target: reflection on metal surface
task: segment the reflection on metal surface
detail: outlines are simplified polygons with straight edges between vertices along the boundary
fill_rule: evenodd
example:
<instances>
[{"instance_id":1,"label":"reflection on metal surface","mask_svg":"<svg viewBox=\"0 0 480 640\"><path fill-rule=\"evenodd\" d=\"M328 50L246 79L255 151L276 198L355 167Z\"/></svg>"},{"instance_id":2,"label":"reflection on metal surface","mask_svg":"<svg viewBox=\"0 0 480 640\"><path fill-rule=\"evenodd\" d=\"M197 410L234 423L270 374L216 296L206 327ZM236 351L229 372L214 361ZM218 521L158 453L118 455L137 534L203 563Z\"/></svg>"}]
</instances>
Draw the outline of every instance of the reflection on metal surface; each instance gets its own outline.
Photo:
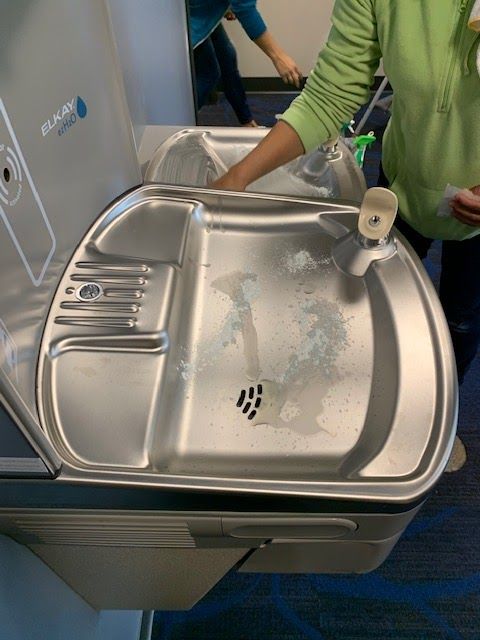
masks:
<instances>
[{"instance_id":1,"label":"reflection on metal surface","mask_svg":"<svg viewBox=\"0 0 480 640\"><path fill-rule=\"evenodd\" d=\"M456 386L452 352L446 325L432 286L417 259L397 239L397 251L389 260L373 263L362 278L351 279L334 267L331 248L356 224L358 208L333 201L314 201L149 185L136 190L108 209L85 237L64 274L47 322L39 365L38 398L44 429L66 464L64 477L176 487L303 494L405 502L424 494L438 478L450 452L456 417ZM115 302L65 304L67 292L79 285L80 264L83 281L103 284L106 292L114 285ZM140 302L132 301L133 282L142 280Z\"/></svg>"},{"instance_id":2,"label":"reflection on metal surface","mask_svg":"<svg viewBox=\"0 0 480 640\"><path fill-rule=\"evenodd\" d=\"M15 381L18 381L18 351L17 346L11 334L8 330L4 322L0 319L0 367L9 377Z\"/></svg>"}]
</instances>

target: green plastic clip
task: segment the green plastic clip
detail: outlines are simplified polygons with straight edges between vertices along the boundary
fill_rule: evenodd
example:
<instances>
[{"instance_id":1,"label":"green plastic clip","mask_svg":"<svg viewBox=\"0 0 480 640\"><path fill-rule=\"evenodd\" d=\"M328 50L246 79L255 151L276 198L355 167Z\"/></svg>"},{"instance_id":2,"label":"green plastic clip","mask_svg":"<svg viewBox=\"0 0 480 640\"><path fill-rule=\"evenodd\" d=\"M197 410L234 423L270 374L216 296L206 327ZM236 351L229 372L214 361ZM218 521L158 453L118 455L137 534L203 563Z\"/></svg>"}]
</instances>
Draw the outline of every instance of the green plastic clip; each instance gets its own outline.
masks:
<instances>
[{"instance_id":1,"label":"green plastic clip","mask_svg":"<svg viewBox=\"0 0 480 640\"><path fill-rule=\"evenodd\" d=\"M365 158L366 150L376 141L376 137L373 132L369 132L371 133L365 135L361 135L353 139L353 143L355 148L354 155L356 161L360 168L363 168Z\"/></svg>"},{"instance_id":2,"label":"green plastic clip","mask_svg":"<svg viewBox=\"0 0 480 640\"><path fill-rule=\"evenodd\" d=\"M352 120L350 122L346 123L343 124L341 128L341 136L345 138L348 137L349 134L354 135L355 131L354 130L354 126L355 122L356 121Z\"/></svg>"}]
</instances>

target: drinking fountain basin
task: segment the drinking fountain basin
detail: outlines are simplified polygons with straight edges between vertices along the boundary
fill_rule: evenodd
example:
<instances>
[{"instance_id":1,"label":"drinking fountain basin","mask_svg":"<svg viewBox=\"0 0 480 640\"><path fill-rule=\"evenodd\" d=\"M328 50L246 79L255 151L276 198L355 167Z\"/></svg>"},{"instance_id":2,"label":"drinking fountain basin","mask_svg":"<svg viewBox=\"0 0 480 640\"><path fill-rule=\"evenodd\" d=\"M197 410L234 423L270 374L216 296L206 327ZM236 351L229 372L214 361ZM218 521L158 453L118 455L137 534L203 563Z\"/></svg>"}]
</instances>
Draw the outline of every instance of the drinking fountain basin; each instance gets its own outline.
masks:
<instances>
[{"instance_id":1,"label":"drinking fountain basin","mask_svg":"<svg viewBox=\"0 0 480 640\"><path fill-rule=\"evenodd\" d=\"M193 129L184 129L171 136L160 145L151 158L145 173L145 181L155 183L201 187L205 187L219 177L256 147L269 132L268 128L217 127L203 128L197 127ZM366 190L365 178L352 153L343 140L339 139L337 143L329 148L318 148L277 169L264 177L252 183L246 190L251 192L325 199L332 198L361 202Z\"/></svg>"},{"instance_id":2,"label":"drinking fountain basin","mask_svg":"<svg viewBox=\"0 0 480 640\"><path fill-rule=\"evenodd\" d=\"M397 236L395 252L372 262L362 277L351 277L337 268L331 256L335 245L356 227L359 207L342 202L230 193L201 189L148 185L131 192L106 210L79 245L58 287L45 329L38 372L38 403L43 428L64 461L64 478L180 488L289 494L404 502L425 494L443 472L453 441L457 408L454 363L447 326L432 284L412 250Z\"/></svg>"}]
</instances>

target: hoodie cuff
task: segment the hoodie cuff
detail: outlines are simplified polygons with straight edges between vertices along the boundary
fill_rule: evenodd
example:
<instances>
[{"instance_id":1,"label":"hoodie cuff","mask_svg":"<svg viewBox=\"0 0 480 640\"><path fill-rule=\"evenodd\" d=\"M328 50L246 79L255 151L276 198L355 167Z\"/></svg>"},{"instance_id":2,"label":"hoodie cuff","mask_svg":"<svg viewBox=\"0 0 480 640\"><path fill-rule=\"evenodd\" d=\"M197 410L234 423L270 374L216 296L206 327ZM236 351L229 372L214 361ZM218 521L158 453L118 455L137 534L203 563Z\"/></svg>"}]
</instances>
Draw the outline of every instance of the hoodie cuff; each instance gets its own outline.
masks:
<instances>
[{"instance_id":1,"label":"hoodie cuff","mask_svg":"<svg viewBox=\"0 0 480 640\"><path fill-rule=\"evenodd\" d=\"M279 119L290 125L295 131L299 137L304 147L306 153L326 142L332 137L326 127L308 105L297 99L292 104L285 113L281 115Z\"/></svg>"}]
</instances>

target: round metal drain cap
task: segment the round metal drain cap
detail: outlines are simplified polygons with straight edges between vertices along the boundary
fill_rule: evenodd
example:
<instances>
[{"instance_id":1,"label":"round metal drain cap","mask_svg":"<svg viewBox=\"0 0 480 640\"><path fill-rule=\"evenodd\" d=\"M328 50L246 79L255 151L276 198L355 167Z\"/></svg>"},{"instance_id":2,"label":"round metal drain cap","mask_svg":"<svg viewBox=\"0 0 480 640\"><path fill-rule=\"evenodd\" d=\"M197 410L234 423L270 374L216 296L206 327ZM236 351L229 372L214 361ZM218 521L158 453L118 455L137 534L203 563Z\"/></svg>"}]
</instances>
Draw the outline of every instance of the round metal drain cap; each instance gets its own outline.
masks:
<instances>
[{"instance_id":1,"label":"round metal drain cap","mask_svg":"<svg viewBox=\"0 0 480 640\"><path fill-rule=\"evenodd\" d=\"M83 301L95 301L103 294L103 290L102 286L96 283L88 282L83 284L76 290L75 294L78 300Z\"/></svg>"}]
</instances>

